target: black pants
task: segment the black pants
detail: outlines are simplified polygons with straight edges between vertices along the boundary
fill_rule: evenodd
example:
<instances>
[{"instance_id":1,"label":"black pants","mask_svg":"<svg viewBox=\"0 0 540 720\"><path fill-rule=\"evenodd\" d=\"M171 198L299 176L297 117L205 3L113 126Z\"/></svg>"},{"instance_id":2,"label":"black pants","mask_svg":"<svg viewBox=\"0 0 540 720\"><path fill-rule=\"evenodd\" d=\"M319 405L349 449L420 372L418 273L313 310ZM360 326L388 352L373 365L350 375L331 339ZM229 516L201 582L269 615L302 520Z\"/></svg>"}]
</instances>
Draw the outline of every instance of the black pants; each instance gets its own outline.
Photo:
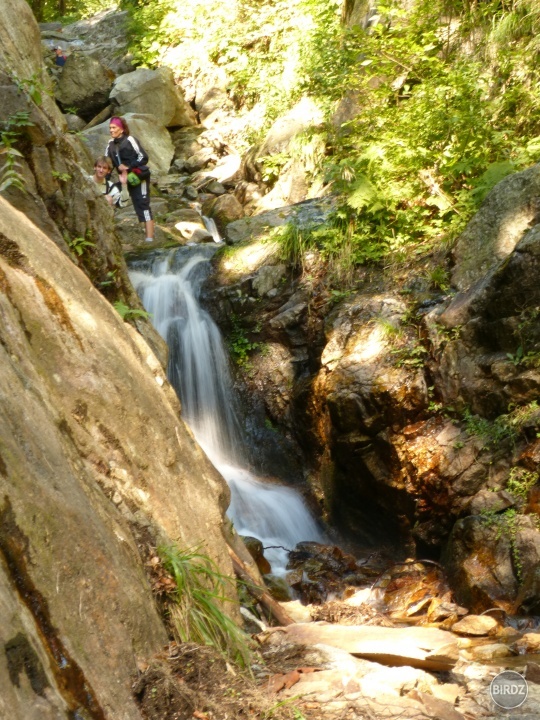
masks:
<instances>
[{"instance_id":1,"label":"black pants","mask_svg":"<svg viewBox=\"0 0 540 720\"><path fill-rule=\"evenodd\" d=\"M152 212L150 206L150 185L148 180L144 180L138 185L134 186L128 184L128 189L135 211L140 222L146 222L152 220L153 218Z\"/></svg>"}]
</instances>

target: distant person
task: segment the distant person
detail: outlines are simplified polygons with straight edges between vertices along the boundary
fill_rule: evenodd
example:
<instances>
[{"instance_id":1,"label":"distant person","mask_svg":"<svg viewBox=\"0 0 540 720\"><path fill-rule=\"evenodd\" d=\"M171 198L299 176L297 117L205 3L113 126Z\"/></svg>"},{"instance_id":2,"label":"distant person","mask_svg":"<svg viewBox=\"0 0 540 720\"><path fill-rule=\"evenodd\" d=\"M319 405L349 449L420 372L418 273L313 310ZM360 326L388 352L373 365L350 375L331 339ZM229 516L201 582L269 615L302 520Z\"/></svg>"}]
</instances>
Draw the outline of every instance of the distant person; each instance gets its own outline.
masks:
<instances>
[{"instance_id":1,"label":"distant person","mask_svg":"<svg viewBox=\"0 0 540 720\"><path fill-rule=\"evenodd\" d=\"M66 61L67 57L64 53L62 48L61 46L57 46L54 50L55 50L55 65L61 67L63 67Z\"/></svg>"},{"instance_id":2,"label":"distant person","mask_svg":"<svg viewBox=\"0 0 540 720\"><path fill-rule=\"evenodd\" d=\"M127 171L119 171L119 182L111 182L110 177L113 167L110 158L103 156L99 156L95 161L93 179L110 205L117 207L124 207L130 200L127 183Z\"/></svg>"},{"instance_id":3,"label":"distant person","mask_svg":"<svg viewBox=\"0 0 540 720\"><path fill-rule=\"evenodd\" d=\"M146 237L146 242L152 242L154 238L154 224L152 212L150 206L150 171L147 165L148 161L148 155L137 139L130 134L128 125L124 118L115 116L110 119L109 129L111 137L107 146L105 154L110 159L119 173L127 172L128 191L138 218L141 223L145 223Z\"/></svg>"}]
</instances>

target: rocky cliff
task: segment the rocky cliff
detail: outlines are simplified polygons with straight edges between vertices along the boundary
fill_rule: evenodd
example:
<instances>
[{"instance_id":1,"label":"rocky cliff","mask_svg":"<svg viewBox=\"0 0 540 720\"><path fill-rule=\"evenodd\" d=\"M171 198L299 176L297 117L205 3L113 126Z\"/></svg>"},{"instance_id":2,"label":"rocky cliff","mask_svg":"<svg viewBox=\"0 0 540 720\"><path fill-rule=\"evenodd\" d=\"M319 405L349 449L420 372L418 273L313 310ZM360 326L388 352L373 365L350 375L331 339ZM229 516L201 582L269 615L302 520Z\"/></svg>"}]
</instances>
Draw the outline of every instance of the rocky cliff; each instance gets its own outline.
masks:
<instances>
[{"instance_id":1,"label":"rocky cliff","mask_svg":"<svg viewBox=\"0 0 540 720\"><path fill-rule=\"evenodd\" d=\"M66 124L47 91L47 79L42 70L39 30L24 0L7 0L0 21L0 82L3 101L0 120L11 125L23 154L15 156L23 182L10 185L0 199L0 519L0 685L0 716L19 720L50 718L140 718L130 690L138 661L158 650L168 639L143 566L149 552L159 542L192 546L200 543L226 573L231 570L222 535L222 516L228 501L228 489L194 441L180 416L180 405L164 374L165 349L147 322L140 325L153 347L125 321L95 287L112 275L111 299L122 299L132 308L138 305L112 225L112 212L93 190L78 160L86 155L80 139L66 134ZM76 251L77 239L93 243L83 262Z\"/></svg>"},{"instance_id":2,"label":"rocky cliff","mask_svg":"<svg viewBox=\"0 0 540 720\"><path fill-rule=\"evenodd\" d=\"M208 305L231 334L233 348L240 334L254 351L238 370L248 403L258 420L257 445L274 453L277 432L301 457L323 513L355 542L367 544L396 543L404 557L413 554L445 562L459 599L479 611L497 605L509 612L529 611L540 602L536 569L540 550L537 497L539 481L540 371L538 261L538 165L507 178L494 188L451 251L417 261L411 258L384 271L359 269L354 286L341 291L328 288L324 265L313 251L305 259L302 274L283 266L278 246L268 241L266 229L310 209L304 204L230 224L227 232L239 245L217 263L217 277L208 291ZM437 286L435 268L443 269L450 282Z\"/></svg>"}]
</instances>

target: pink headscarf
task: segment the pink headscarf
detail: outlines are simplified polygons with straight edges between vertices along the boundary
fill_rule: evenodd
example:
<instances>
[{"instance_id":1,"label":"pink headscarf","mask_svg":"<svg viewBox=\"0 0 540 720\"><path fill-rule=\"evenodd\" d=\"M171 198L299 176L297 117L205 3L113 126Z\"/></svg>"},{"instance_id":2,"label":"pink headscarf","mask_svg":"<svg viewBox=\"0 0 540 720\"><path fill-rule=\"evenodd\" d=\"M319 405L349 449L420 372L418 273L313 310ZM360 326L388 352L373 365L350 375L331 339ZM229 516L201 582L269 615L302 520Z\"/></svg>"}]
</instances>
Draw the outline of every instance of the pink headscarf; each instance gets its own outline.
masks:
<instances>
[{"instance_id":1,"label":"pink headscarf","mask_svg":"<svg viewBox=\"0 0 540 720\"><path fill-rule=\"evenodd\" d=\"M114 125L118 127L123 130L124 130L123 124L122 124L121 120L117 117L112 117L110 121L110 125Z\"/></svg>"}]
</instances>

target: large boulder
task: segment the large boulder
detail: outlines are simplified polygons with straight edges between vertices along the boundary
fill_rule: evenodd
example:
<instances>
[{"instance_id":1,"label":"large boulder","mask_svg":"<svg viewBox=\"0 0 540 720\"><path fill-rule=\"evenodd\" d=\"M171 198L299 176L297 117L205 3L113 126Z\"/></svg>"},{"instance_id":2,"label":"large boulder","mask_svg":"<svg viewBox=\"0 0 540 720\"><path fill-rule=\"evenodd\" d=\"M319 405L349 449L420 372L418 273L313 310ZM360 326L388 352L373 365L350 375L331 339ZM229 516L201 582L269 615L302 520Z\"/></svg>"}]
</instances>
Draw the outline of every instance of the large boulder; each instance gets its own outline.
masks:
<instances>
[{"instance_id":1,"label":"large boulder","mask_svg":"<svg viewBox=\"0 0 540 720\"><path fill-rule=\"evenodd\" d=\"M114 73L103 65L99 60L79 52L73 52L69 57L58 78L55 93L55 97L64 109L73 108L83 118L89 122L107 103L114 79Z\"/></svg>"},{"instance_id":2,"label":"large boulder","mask_svg":"<svg viewBox=\"0 0 540 720\"><path fill-rule=\"evenodd\" d=\"M320 194L321 186L316 180L318 162L324 151L324 143L316 136L295 150L294 144L298 137L309 128L320 126L323 121L322 111L316 102L305 96L288 112L276 120L268 132L261 146L253 148L244 158L242 170L245 180L264 181L273 188L249 207L249 213L253 214L304 201L309 197L315 197ZM272 164L278 163L276 169L272 171Z\"/></svg>"},{"instance_id":3,"label":"large boulder","mask_svg":"<svg viewBox=\"0 0 540 720\"><path fill-rule=\"evenodd\" d=\"M133 71L133 59L128 49L130 39L128 30L129 22L129 11L120 11L115 7L108 10L104 10L89 18L83 19L63 27L61 35L57 33L55 43L59 43L69 51L69 47L79 48L118 75ZM43 33L44 38L49 36Z\"/></svg>"},{"instance_id":4,"label":"large boulder","mask_svg":"<svg viewBox=\"0 0 540 720\"><path fill-rule=\"evenodd\" d=\"M532 224L536 222L539 209L538 200L540 193L540 165L536 165L526 170L510 175L496 185L458 239L454 251L455 268L452 277L453 283L461 290L465 290L480 280L511 253Z\"/></svg>"},{"instance_id":5,"label":"large boulder","mask_svg":"<svg viewBox=\"0 0 540 720\"><path fill-rule=\"evenodd\" d=\"M459 293L446 304L440 305L430 313L426 320L435 346L440 348L440 355L434 374L445 404L467 406L475 413L492 418L508 411L509 404L522 405L536 400L540 392L540 372L535 359L540 351L540 333L537 320L540 303L540 287L537 280L540 269L540 225L535 225L522 238L508 257L502 260L480 281L464 292Z\"/></svg>"},{"instance_id":6,"label":"large boulder","mask_svg":"<svg viewBox=\"0 0 540 720\"><path fill-rule=\"evenodd\" d=\"M0 120L16 112L28 112L33 125L20 128L20 175L26 187L9 186L0 197L0 505L0 686L0 716L16 720L73 717L118 717L141 720L131 687L138 662L162 647L168 636L155 605L144 566L150 546L175 539L185 546L208 540L207 551L227 574L231 569L220 530L228 489L209 464L181 420L179 402L165 379L166 354L163 342L141 317L132 321L155 343L151 346L119 316L99 291L135 310L141 307L127 275L121 246L113 231L113 212L87 176L91 163L78 137L66 134L66 122L48 92L30 94L12 78L34 78L49 87L42 63L38 28L27 1L5 0L0 17Z\"/></svg>"},{"instance_id":7,"label":"large boulder","mask_svg":"<svg viewBox=\"0 0 540 720\"><path fill-rule=\"evenodd\" d=\"M225 87L214 86L204 89L204 92L197 94L195 102L199 115L201 123L205 128L211 128L217 125L234 112L234 106Z\"/></svg>"},{"instance_id":8,"label":"large boulder","mask_svg":"<svg viewBox=\"0 0 540 720\"><path fill-rule=\"evenodd\" d=\"M249 217L245 217L229 223L226 230L226 240L230 245L266 237L270 229L282 226L290 222L302 227L323 222L327 216L331 206L330 202L314 200L309 200L292 205L282 207Z\"/></svg>"},{"instance_id":9,"label":"large boulder","mask_svg":"<svg viewBox=\"0 0 540 720\"><path fill-rule=\"evenodd\" d=\"M2 4L2 13L0 24L0 58L2 58L2 67L10 67L14 62L18 63L18 76L22 78L30 78L37 72L41 72L42 68L40 37L40 32L30 7L19 0L5 0Z\"/></svg>"},{"instance_id":10,"label":"large boulder","mask_svg":"<svg viewBox=\"0 0 540 720\"><path fill-rule=\"evenodd\" d=\"M483 516L469 516L457 522L453 529L443 558L458 601L477 613L495 607L503 608L509 615L521 611L537 613L540 606L540 533L533 516L522 516L503 513L499 515Z\"/></svg>"},{"instance_id":11,"label":"large boulder","mask_svg":"<svg viewBox=\"0 0 540 720\"><path fill-rule=\"evenodd\" d=\"M308 97L304 97L290 110L285 114L277 119L268 132L263 143L258 152L258 156L262 157L287 151L290 147L293 140L302 132L313 126L320 125L323 121L323 117L322 110L315 101Z\"/></svg>"},{"instance_id":12,"label":"large boulder","mask_svg":"<svg viewBox=\"0 0 540 720\"><path fill-rule=\"evenodd\" d=\"M215 220L217 226L221 234L225 232L227 225L242 218L244 214L242 207L234 195L228 194L223 194L215 199L211 200L203 206L203 214Z\"/></svg>"},{"instance_id":13,"label":"large boulder","mask_svg":"<svg viewBox=\"0 0 540 720\"><path fill-rule=\"evenodd\" d=\"M139 68L116 79L110 95L111 100L116 109L116 113L122 115L129 113L152 114L157 124L167 127L192 126L197 124L196 113L185 100L181 89L175 85L173 73L169 68L163 67L154 70Z\"/></svg>"},{"instance_id":14,"label":"large boulder","mask_svg":"<svg viewBox=\"0 0 540 720\"><path fill-rule=\"evenodd\" d=\"M139 140L149 156L149 165L156 176L167 175L174 153L174 147L170 135L165 127L156 123L152 115L141 115L129 113L123 116L130 127L130 133ZM110 137L109 130L109 123L108 121L82 132L83 137L93 157L101 155L105 152Z\"/></svg>"}]
</instances>

